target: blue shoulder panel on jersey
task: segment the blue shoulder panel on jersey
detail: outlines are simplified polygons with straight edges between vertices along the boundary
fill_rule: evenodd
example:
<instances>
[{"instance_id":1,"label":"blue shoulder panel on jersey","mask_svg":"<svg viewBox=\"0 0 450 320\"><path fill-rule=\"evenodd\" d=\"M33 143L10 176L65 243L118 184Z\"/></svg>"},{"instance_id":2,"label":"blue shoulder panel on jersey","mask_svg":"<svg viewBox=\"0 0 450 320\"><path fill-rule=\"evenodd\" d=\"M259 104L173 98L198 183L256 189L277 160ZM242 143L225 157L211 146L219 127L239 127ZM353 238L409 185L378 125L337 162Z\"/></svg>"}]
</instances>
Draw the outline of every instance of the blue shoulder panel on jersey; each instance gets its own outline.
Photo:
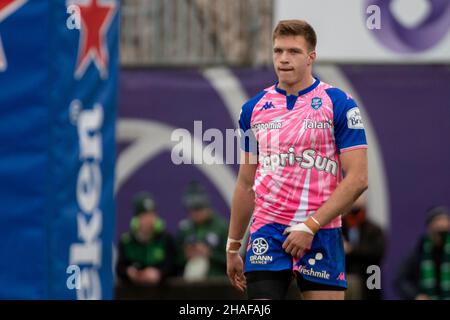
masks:
<instances>
[{"instance_id":1,"label":"blue shoulder panel on jersey","mask_svg":"<svg viewBox=\"0 0 450 320\"><path fill-rule=\"evenodd\" d=\"M239 127L242 131L240 141L241 149L247 152L257 153L257 146L256 139L251 129L251 119L253 110L256 105L267 92L268 91L262 91L245 103L242 108L239 120Z\"/></svg>"},{"instance_id":2,"label":"blue shoulder panel on jersey","mask_svg":"<svg viewBox=\"0 0 450 320\"><path fill-rule=\"evenodd\" d=\"M337 88L329 88L325 90L333 103L334 123L334 132L336 144L339 151L348 148L361 145L367 145L365 133L361 118L360 112L356 103L352 98L348 97L345 92Z\"/></svg>"}]
</instances>

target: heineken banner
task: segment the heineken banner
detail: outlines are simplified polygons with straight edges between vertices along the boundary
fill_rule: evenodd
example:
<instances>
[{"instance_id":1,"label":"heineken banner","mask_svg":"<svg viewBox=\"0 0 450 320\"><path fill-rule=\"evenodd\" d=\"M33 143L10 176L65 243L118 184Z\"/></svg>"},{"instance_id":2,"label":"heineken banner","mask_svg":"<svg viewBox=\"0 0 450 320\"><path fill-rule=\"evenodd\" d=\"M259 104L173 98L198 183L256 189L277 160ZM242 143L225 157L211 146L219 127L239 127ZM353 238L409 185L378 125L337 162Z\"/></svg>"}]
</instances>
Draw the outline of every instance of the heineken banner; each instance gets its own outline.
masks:
<instances>
[{"instance_id":1,"label":"heineken banner","mask_svg":"<svg viewBox=\"0 0 450 320\"><path fill-rule=\"evenodd\" d=\"M0 0L0 182L0 235L0 299L112 299L112 247L115 211L113 195L115 144L116 93L118 70L119 2L114 0Z\"/></svg>"}]
</instances>

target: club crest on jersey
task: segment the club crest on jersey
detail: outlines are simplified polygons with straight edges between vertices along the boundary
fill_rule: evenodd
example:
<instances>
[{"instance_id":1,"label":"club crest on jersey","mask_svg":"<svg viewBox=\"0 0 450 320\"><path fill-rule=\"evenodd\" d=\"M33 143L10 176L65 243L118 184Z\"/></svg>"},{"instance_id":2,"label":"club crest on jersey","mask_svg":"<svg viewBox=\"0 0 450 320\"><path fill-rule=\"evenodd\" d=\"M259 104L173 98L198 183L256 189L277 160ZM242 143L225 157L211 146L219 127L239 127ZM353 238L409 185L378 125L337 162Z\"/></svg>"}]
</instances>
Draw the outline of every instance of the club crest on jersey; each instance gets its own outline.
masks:
<instances>
[{"instance_id":1,"label":"club crest on jersey","mask_svg":"<svg viewBox=\"0 0 450 320\"><path fill-rule=\"evenodd\" d=\"M322 99L318 97L314 97L311 102L311 106L314 110L318 110L322 105Z\"/></svg>"}]
</instances>

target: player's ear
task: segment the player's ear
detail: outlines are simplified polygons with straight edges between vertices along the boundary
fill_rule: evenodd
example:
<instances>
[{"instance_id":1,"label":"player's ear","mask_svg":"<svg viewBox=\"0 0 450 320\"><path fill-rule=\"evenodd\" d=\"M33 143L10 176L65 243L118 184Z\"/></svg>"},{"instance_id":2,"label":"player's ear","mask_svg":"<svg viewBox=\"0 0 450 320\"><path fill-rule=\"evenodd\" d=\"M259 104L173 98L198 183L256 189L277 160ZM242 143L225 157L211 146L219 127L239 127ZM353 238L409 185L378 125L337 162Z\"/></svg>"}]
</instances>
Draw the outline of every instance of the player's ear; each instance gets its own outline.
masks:
<instances>
[{"instance_id":1,"label":"player's ear","mask_svg":"<svg viewBox=\"0 0 450 320\"><path fill-rule=\"evenodd\" d=\"M316 56L316 51L314 50L310 52L309 51L308 58L308 66L311 65L315 62L317 55Z\"/></svg>"}]
</instances>

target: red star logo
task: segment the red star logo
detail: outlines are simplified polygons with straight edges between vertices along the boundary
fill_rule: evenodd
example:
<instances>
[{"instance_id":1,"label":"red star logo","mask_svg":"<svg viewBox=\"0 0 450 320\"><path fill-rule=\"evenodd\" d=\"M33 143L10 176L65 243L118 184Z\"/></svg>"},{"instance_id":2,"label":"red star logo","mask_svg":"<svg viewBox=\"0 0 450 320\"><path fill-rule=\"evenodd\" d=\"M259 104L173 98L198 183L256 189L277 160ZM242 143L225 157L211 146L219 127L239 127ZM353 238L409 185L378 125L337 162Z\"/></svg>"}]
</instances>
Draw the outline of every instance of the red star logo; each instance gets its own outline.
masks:
<instances>
[{"instance_id":1,"label":"red star logo","mask_svg":"<svg viewBox=\"0 0 450 320\"><path fill-rule=\"evenodd\" d=\"M27 0L0 0L0 22L1 22L24 4ZM4 54L1 39L0 37L0 72L5 71L7 67L7 62Z\"/></svg>"},{"instance_id":2,"label":"red star logo","mask_svg":"<svg viewBox=\"0 0 450 320\"><path fill-rule=\"evenodd\" d=\"M109 2L97 0L90 0L81 2L80 0L74 0L70 3L76 5L80 8L81 24L79 46L78 59L75 71L75 78L80 79L84 74L91 61L93 61L99 71L100 75L104 80L108 75L108 51L106 43L106 35L115 12L116 6L116 2Z\"/></svg>"}]
</instances>

